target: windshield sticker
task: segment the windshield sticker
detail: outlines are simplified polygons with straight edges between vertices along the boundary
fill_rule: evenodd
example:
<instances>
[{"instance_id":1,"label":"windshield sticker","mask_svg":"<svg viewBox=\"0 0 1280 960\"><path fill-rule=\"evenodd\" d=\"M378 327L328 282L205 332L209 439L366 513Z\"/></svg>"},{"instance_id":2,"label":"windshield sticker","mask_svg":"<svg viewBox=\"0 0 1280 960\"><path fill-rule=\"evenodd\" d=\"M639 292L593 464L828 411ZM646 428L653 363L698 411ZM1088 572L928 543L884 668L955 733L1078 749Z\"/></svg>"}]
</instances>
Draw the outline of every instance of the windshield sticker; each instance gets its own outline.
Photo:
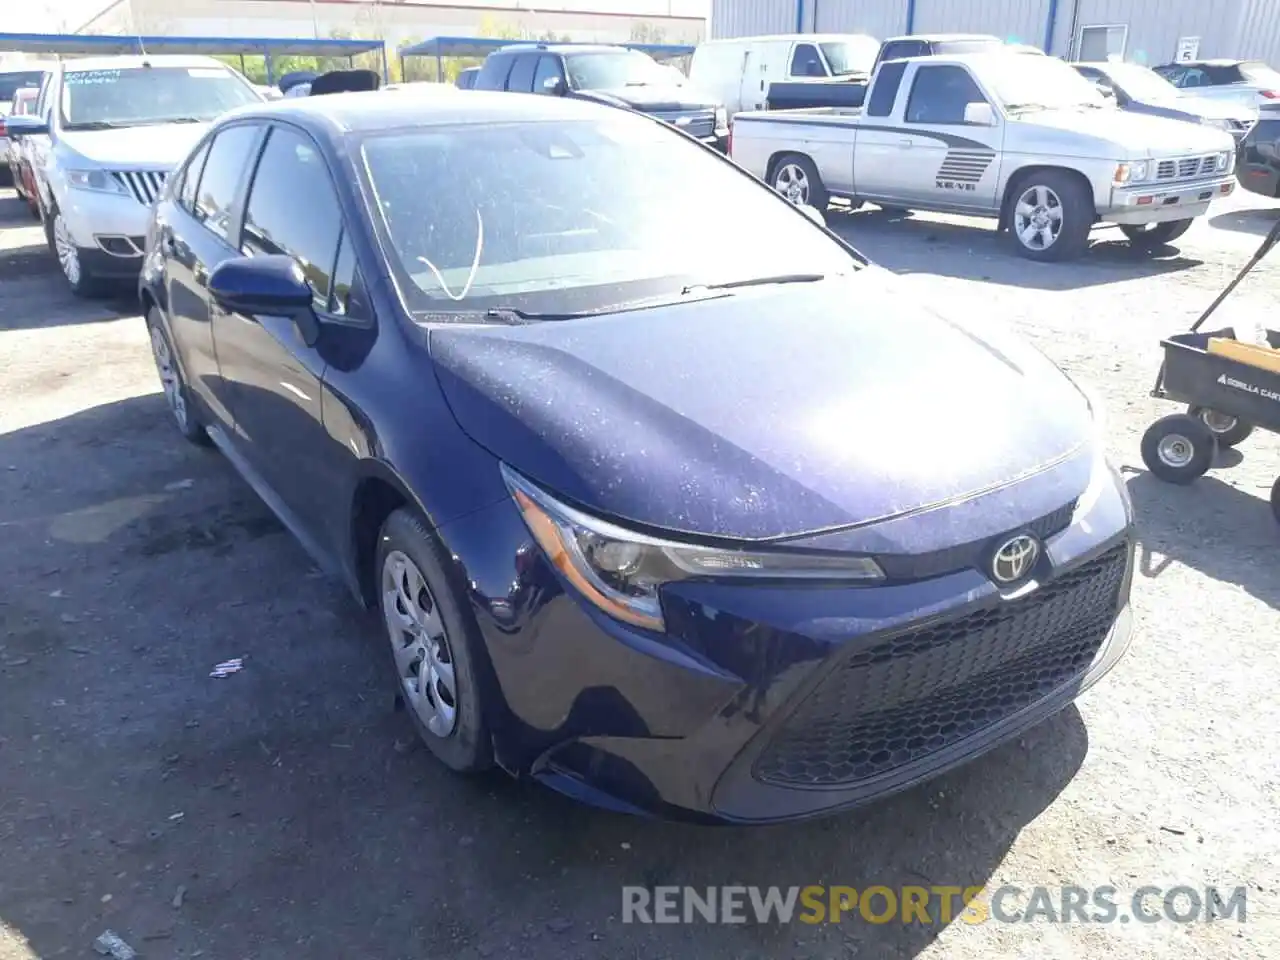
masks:
<instances>
[{"instance_id":1,"label":"windshield sticker","mask_svg":"<svg viewBox=\"0 0 1280 960\"><path fill-rule=\"evenodd\" d=\"M219 68L191 68L187 70L188 75L194 78L221 78L227 72Z\"/></svg>"},{"instance_id":2,"label":"windshield sticker","mask_svg":"<svg viewBox=\"0 0 1280 960\"><path fill-rule=\"evenodd\" d=\"M64 75L64 84L70 86L104 84L116 82L120 77L121 69L104 69L73 72Z\"/></svg>"}]
</instances>

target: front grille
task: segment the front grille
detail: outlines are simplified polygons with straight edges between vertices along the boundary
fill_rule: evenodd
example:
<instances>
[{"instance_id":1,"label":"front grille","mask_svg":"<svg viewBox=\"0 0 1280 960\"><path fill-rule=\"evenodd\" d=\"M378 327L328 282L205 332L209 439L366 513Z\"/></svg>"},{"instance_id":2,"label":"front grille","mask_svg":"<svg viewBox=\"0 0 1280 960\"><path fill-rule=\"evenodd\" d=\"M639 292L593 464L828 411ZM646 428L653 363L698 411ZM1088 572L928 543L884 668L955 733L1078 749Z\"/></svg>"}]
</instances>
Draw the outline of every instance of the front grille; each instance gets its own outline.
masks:
<instances>
[{"instance_id":1,"label":"front grille","mask_svg":"<svg viewBox=\"0 0 1280 960\"><path fill-rule=\"evenodd\" d=\"M118 183L122 186L140 203L149 207L159 196L165 182L167 174L162 171L116 171L111 174Z\"/></svg>"},{"instance_id":2,"label":"front grille","mask_svg":"<svg viewBox=\"0 0 1280 960\"><path fill-rule=\"evenodd\" d=\"M691 110L685 111L656 111L651 114L655 117L668 123L696 138L704 138L713 136L715 129L715 111ZM686 125L677 122L686 118L690 121Z\"/></svg>"},{"instance_id":3,"label":"front grille","mask_svg":"<svg viewBox=\"0 0 1280 960\"><path fill-rule=\"evenodd\" d=\"M953 746L1044 698L1084 672L1097 654L1118 612L1128 553L1122 545L1051 581L1024 599L997 603L957 619L889 638L841 659L785 722L756 761L755 776L763 781L790 786L837 786L869 780Z\"/></svg>"},{"instance_id":4,"label":"front grille","mask_svg":"<svg viewBox=\"0 0 1280 960\"><path fill-rule=\"evenodd\" d=\"M1212 175L1217 172L1217 154L1198 157L1193 157L1176 160L1167 160L1159 161L1156 168L1156 179L1160 181L1173 181L1190 180Z\"/></svg>"}]
</instances>

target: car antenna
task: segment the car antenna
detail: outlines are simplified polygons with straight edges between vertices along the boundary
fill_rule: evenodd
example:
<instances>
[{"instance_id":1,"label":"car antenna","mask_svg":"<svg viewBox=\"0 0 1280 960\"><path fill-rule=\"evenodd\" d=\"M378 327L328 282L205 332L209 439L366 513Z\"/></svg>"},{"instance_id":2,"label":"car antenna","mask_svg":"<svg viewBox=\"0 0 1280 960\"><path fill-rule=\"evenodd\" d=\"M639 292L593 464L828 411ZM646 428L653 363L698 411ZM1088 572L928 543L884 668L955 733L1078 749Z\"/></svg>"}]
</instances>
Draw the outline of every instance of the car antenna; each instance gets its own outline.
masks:
<instances>
[{"instance_id":1,"label":"car antenna","mask_svg":"<svg viewBox=\"0 0 1280 960\"><path fill-rule=\"evenodd\" d=\"M126 0L126 6L129 18L129 22L134 32L141 56L145 58L147 54L141 31L137 28L137 23L132 4L132 0ZM146 68L150 68L151 64L144 60L143 65Z\"/></svg>"}]
</instances>

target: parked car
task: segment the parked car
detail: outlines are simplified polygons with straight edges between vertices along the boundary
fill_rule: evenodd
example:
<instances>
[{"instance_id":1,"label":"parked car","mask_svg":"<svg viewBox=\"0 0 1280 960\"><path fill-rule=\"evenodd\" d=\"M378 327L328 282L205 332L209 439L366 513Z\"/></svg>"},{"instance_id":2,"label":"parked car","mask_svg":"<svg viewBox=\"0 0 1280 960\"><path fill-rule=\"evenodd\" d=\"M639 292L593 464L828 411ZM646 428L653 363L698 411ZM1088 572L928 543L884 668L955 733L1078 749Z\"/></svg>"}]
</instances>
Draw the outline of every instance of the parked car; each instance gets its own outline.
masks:
<instances>
[{"instance_id":1,"label":"parked car","mask_svg":"<svg viewBox=\"0 0 1280 960\"><path fill-rule=\"evenodd\" d=\"M731 157L793 201L825 209L832 197L896 208L922 209L995 218L1000 229L1007 229L1017 253L1037 261L1078 258L1087 248L1090 229L1096 222L1116 222L1133 243L1148 246L1167 243L1182 235L1214 199L1233 192L1233 141L1226 132L1163 118L1123 113L1105 101L1092 85L1061 60L996 53L919 58L886 62L874 73L865 111L800 111L742 113L735 120Z\"/></svg>"},{"instance_id":2,"label":"parked car","mask_svg":"<svg viewBox=\"0 0 1280 960\"><path fill-rule=\"evenodd\" d=\"M951 34L916 34L891 38L884 41L879 50L873 69L886 61L923 57L979 53L1005 49L1007 45L994 35L955 33Z\"/></svg>"},{"instance_id":3,"label":"parked car","mask_svg":"<svg viewBox=\"0 0 1280 960\"><path fill-rule=\"evenodd\" d=\"M1280 198L1280 116L1263 115L1253 127L1242 144L1237 157L1236 173L1242 187L1253 193L1273 198Z\"/></svg>"},{"instance_id":4,"label":"parked car","mask_svg":"<svg viewBox=\"0 0 1280 960\"><path fill-rule=\"evenodd\" d=\"M456 87L463 89L474 89L476 78L480 72L480 67L469 67L460 71L455 81Z\"/></svg>"},{"instance_id":5,"label":"parked car","mask_svg":"<svg viewBox=\"0 0 1280 960\"><path fill-rule=\"evenodd\" d=\"M1219 59L1162 64L1152 69L1176 87L1202 97L1234 101L1257 108L1261 112L1280 112L1280 73L1262 61Z\"/></svg>"},{"instance_id":6,"label":"parked car","mask_svg":"<svg viewBox=\"0 0 1280 960\"><path fill-rule=\"evenodd\" d=\"M652 118L579 99L477 93L425 99L372 94L276 101L219 120L169 182L153 212L141 293L160 380L176 426L189 440L214 443L321 564L381 616L388 681L424 742L443 766L468 773L495 765L612 809L741 822L779 820L837 810L903 789L1009 740L1068 703L1116 663L1128 640L1134 526L1124 484L1103 457L1099 409L1038 351L981 317L941 318L893 274L877 267L737 167ZM715 217L689 216L713 200Z\"/></svg>"},{"instance_id":7,"label":"parked car","mask_svg":"<svg viewBox=\"0 0 1280 960\"><path fill-rule=\"evenodd\" d=\"M1197 96L1193 91L1182 92L1154 70L1138 64L1117 62L1074 63L1080 74L1095 84L1103 95L1113 100L1123 110L1181 120L1219 128L1231 134L1238 146L1258 119L1257 107L1238 102Z\"/></svg>"},{"instance_id":8,"label":"parked car","mask_svg":"<svg viewBox=\"0 0 1280 960\"><path fill-rule=\"evenodd\" d=\"M622 47L575 44L518 44L497 50L486 58L474 83L475 90L520 92L588 100L642 112L674 125L688 135L724 153L727 148L728 127L725 109L714 97L674 81L669 72L644 53Z\"/></svg>"},{"instance_id":9,"label":"parked car","mask_svg":"<svg viewBox=\"0 0 1280 960\"><path fill-rule=\"evenodd\" d=\"M136 279L141 266L149 207L159 193L169 171L203 133L208 122L224 112L263 99L243 76L213 58L174 56L121 56L67 60L53 68L40 96L36 116L11 118L9 132L31 140L27 147L48 242L73 293L88 297L98 292L104 280ZM210 216L227 216L227 211L210 211Z\"/></svg>"},{"instance_id":10,"label":"parked car","mask_svg":"<svg viewBox=\"0 0 1280 960\"><path fill-rule=\"evenodd\" d=\"M7 141L6 166L17 196L25 202L34 215L38 217L38 208L31 165L26 156L24 141L20 137ZM38 87L25 87L18 89L9 107L7 116L12 117L34 115L39 92ZM4 127L4 118L0 118L0 128Z\"/></svg>"},{"instance_id":11,"label":"parked car","mask_svg":"<svg viewBox=\"0 0 1280 960\"><path fill-rule=\"evenodd\" d=\"M793 86L787 81L802 81L798 91L808 93L816 79L838 85L849 83L864 84L879 50L879 43L875 38L860 34L800 34L711 40L700 43L692 56L689 77L692 84L722 101L730 117L743 110L765 109L773 90Z\"/></svg>"},{"instance_id":12,"label":"parked car","mask_svg":"<svg viewBox=\"0 0 1280 960\"><path fill-rule=\"evenodd\" d=\"M6 118L19 91L29 89L39 90L47 74L48 66L43 64L25 64L20 68L0 68L0 159L6 158L10 151L10 144L6 131ZM0 169L0 178L9 174L9 164L4 164Z\"/></svg>"}]
</instances>

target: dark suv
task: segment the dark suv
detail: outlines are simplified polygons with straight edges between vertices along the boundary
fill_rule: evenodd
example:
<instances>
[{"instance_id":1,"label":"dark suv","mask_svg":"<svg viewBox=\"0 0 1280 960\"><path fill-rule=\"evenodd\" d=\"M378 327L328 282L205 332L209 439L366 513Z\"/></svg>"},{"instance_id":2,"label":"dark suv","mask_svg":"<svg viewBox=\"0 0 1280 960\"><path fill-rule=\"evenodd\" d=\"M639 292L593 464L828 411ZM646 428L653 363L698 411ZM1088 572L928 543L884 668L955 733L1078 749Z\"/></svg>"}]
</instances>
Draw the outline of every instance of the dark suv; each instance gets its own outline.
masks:
<instances>
[{"instance_id":1,"label":"dark suv","mask_svg":"<svg viewBox=\"0 0 1280 960\"><path fill-rule=\"evenodd\" d=\"M648 114L676 126L680 130L723 153L727 150L728 127L725 109L708 96L688 89L675 68L660 65L646 54L623 47L576 44L528 44L505 47L487 56L474 81L475 90L507 91L587 99Z\"/></svg>"}]
</instances>

